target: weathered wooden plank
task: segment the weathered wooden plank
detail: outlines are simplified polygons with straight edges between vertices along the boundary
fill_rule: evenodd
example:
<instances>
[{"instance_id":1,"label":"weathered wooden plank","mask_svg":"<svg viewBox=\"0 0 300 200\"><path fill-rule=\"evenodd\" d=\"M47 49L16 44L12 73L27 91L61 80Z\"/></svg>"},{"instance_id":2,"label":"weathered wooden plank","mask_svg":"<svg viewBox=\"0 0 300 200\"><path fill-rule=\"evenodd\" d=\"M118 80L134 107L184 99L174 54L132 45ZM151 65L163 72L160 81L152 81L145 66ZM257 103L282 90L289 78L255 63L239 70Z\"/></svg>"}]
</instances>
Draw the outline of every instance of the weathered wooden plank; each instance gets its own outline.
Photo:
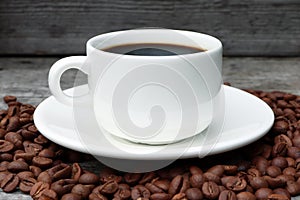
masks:
<instances>
[{"instance_id":1,"label":"weathered wooden plank","mask_svg":"<svg viewBox=\"0 0 300 200\"><path fill-rule=\"evenodd\" d=\"M81 1L77 0L55 1L43 0L39 1L25 0L0 0L0 54L40 54L47 55L74 54L83 53L86 40L92 36L109 31L145 27L160 27L193 30L210 34L220 38L224 44L224 55L234 55L271 56L282 55L293 56L300 55L300 2L296 0L271 0L261 1L233 0L229 1L217 0L190 0L186 1L178 0L171 1L147 0L143 1L127 0L117 0L113 1L97 0Z\"/></svg>"}]
</instances>

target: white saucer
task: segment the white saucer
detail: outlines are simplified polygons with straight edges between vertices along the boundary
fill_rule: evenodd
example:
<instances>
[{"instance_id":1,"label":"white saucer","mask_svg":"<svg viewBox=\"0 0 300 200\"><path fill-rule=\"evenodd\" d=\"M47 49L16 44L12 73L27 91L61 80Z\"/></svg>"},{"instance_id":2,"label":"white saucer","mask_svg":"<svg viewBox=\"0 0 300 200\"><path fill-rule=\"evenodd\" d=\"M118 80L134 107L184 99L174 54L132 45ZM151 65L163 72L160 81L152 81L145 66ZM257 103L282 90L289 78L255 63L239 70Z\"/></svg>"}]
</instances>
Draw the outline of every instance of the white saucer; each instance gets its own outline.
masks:
<instances>
[{"instance_id":1,"label":"white saucer","mask_svg":"<svg viewBox=\"0 0 300 200\"><path fill-rule=\"evenodd\" d=\"M149 145L133 143L122 139L117 138L109 134L99 134L97 131L99 128L93 116L91 107L85 107L80 111L81 115L75 121L72 107L67 106L60 103L52 96L44 100L36 109L34 116L34 122L39 131L46 137L52 141L65 147L82 152L91 154L96 156L116 159L137 160L168 160L182 158L200 157L224 152L244 146L260 138L268 132L272 125L274 120L274 116L272 111L268 105L258 98L242 90L227 86L223 86L225 94L225 119L222 131L218 138L211 138L213 134L208 134L207 130L191 138L176 143L165 145L157 145L153 146ZM87 85L80 86L75 90L87 91ZM65 91L68 94L72 94L74 87ZM79 135L78 130L84 131L84 134ZM210 127L211 132L215 127Z\"/></svg>"}]
</instances>

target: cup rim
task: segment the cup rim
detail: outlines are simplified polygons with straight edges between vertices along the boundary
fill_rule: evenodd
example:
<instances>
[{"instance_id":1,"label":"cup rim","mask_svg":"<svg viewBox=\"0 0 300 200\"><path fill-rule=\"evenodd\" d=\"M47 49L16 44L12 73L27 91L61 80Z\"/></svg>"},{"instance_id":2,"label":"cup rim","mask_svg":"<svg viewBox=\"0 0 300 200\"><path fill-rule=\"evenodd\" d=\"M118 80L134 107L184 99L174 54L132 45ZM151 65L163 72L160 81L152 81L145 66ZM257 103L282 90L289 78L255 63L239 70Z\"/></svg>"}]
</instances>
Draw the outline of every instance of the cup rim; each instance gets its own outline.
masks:
<instances>
[{"instance_id":1,"label":"cup rim","mask_svg":"<svg viewBox=\"0 0 300 200\"><path fill-rule=\"evenodd\" d=\"M89 39L86 44L86 48L92 52L97 52L103 54L111 55L116 56L124 56L134 58L174 58L180 56L192 56L213 53L222 49L223 46L221 41L217 38L213 36L203 33L186 30L171 29L157 28L143 28L141 29L132 29L117 31L109 32L98 35L95 36ZM206 50L200 52L183 54L167 55L152 56L148 55L131 55L115 53L96 48L94 44L97 41L101 39L109 37L131 31L150 31L148 30L155 31L160 31L164 30L173 31L180 33L193 35L197 35L204 39L208 39L214 42L214 47L209 49L203 48ZM164 44L172 44L167 42ZM185 44L181 44L179 45L183 45ZM125 42L124 45L126 44Z\"/></svg>"}]
</instances>

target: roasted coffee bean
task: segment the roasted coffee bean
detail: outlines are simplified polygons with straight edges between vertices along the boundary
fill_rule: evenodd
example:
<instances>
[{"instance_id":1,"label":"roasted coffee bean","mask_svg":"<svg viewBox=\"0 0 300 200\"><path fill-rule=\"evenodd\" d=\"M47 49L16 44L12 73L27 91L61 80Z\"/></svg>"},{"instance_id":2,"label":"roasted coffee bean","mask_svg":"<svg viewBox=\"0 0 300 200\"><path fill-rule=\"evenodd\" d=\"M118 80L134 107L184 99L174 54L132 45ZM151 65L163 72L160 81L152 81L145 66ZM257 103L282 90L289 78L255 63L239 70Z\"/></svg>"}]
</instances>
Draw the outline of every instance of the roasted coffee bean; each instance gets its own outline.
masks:
<instances>
[{"instance_id":1,"label":"roasted coffee bean","mask_svg":"<svg viewBox=\"0 0 300 200\"><path fill-rule=\"evenodd\" d=\"M30 178L25 178L22 180L21 181L19 185L19 189L24 193L30 193L31 189L36 182L37 184L37 182L34 178L28 177Z\"/></svg>"},{"instance_id":2,"label":"roasted coffee bean","mask_svg":"<svg viewBox=\"0 0 300 200\"><path fill-rule=\"evenodd\" d=\"M34 178L34 176L32 172L30 171L21 171L23 172L19 172L17 175L21 181L22 180L28 178Z\"/></svg>"},{"instance_id":3,"label":"roasted coffee bean","mask_svg":"<svg viewBox=\"0 0 300 200\"><path fill-rule=\"evenodd\" d=\"M170 200L171 196L170 194L164 193L155 193L151 195L150 198L152 200Z\"/></svg>"},{"instance_id":4,"label":"roasted coffee bean","mask_svg":"<svg viewBox=\"0 0 300 200\"><path fill-rule=\"evenodd\" d=\"M174 195L172 199L173 200L187 200L186 195L185 193L179 193L175 195Z\"/></svg>"},{"instance_id":5,"label":"roasted coffee bean","mask_svg":"<svg viewBox=\"0 0 300 200\"><path fill-rule=\"evenodd\" d=\"M109 181L100 186L99 191L100 189L100 193L105 195L106 194L112 194L116 192L117 191L119 187L118 188L118 183L115 181Z\"/></svg>"},{"instance_id":6,"label":"roasted coffee bean","mask_svg":"<svg viewBox=\"0 0 300 200\"><path fill-rule=\"evenodd\" d=\"M99 178L96 174L90 173L84 173L86 174L82 174L79 179L78 182L82 184L97 184L99 182Z\"/></svg>"},{"instance_id":7,"label":"roasted coffee bean","mask_svg":"<svg viewBox=\"0 0 300 200\"><path fill-rule=\"evenodd\" d=\"M300 147L289 147L287 150L287 154L290 158L291 157L295 159L300 158Z\"/></svg>"},{"instance_id":8,"label":"roasted coffee bean","mask_svg":"<svg viewBox=\"0 0 300 200\"><path fill-rule=\"evenodd\" d=\"M237 194L237 200L256 200L256 199L255 195L249 192L241 192Z\"/></svg>"},{"instance_id":9,"label":"roasted coffee bean","mask_svg":"<svg viewBox=\"0 0 300 200\"><path fill-rule=\"evenodd\" d=\"M18 99L14 96L8 95L6 96L4 96L3 99L6 104L8 104L10 102L14 102Z\"/></svg>"},{"instance_id":10,"label":"roasted coffee bean","mask_svg":"<svg viewBox=\"0 0 300 200\"><path fill-rule=\"evenodd\" d=\"M47 170L48 174L51 176L53 181L55 181L61 179L65 179L70 177L72 172L72 167L66 164L62 163L59 163L61 164L58 164L51 168Z\"/></svg>"},{"instance_id":11,"label":"roasted coffee bean","mask_svg":"<svg viewBox=\"0 0 300 200\"><path fill-rule=\"evenodd\" d=\"M277 177L274 178L269 176L264 176L263 178L267 181L268 185L270 188L274 188L283 187L285 184L285 182L281 179Z\"/></svg>"},{"instance_id":12,"label":"roasted coffee bean","mask_svg":"<svg viewBox=\"0 0 300 200\"><path fill-rule=\"evenodd\" d=\"M154 181L153 180L153 184L159 188L166 192L168 192L170 185L170 181L166 179L159 179Z\"/></svg>"},{"instance_id":13,"label":"roasted coffee bean","mask_svg":"<svg viewBox=\"0 0 300 200\"><path fill-rule=\"evenodd\" d=\"M274 138L274 142L275 144L278 143L284 143L288 146L286 147L289 147L293 146L292 140L287 136L283 134L281 134L279 135Z\"/></svg>"},{"instance_id":14,"label":"roasted coffee bean","mask_svg":"<svg viewBox=\"0 0 300 200\"><path fill-rule=\"evenodd\" d=\"M114 200L125 200L130 198L131 196L131 192L130 188L120 188L120 184L119 186L119 190L114 194Z\"/></svg>"},{"instance_id":15,"label":"roasted coffee bean","mask_svg":"<svg viewBox=\"0 0 300 200\"><path fill-rule=\"evenodd\" d=\"M149 190L145 187L141 185L137 185L134 187L133 188L131 192L131 197L133 200L144 199L142 198L149 199L151 195Z\"/></svg>"},{"instance_id":16,"label":"roasted coffee bean","mask_svg":"<svg viewBox=\"0 0 300 200\"><path fill-rule=\"evenodd\" d=\"M268 197L271 193L272 195L272 190L268 188L262 188L258 189L255 193L256 198L259 200L263 200L268 199Z\"/></svg>"},{"instance_id":17,"label":"roasted coffee bean","mask_svg":"<svg viewBox=\"0 0 300 200\"><path fill-rule=\"evenodd\" d=\"M275 166L269 166L267 169L267 174L272 177L276 177L281 174L281 169L279 167Z\"/></svg>"},{"instance_id":18,"label":"roasted coffee bean","mask_svg":"<svg viewBox=\"0 0 300 200\"><path fill-rule=\"evenodd\" d=\"M140 173L125 173L124 176L124 181L129 184L132 185L138 182L142 176L142 174Z\"/></svg>"},{"instance_id":19,"label":"roasted coffee bean","mask_svg":"<svg viewBox=\"0 0 300 200\"><path fill-rule=\"evenodd\" d=\"M92 190L94 186L92 185L86 185L78 184L76 185L72 188L71 193L77 194L83 198L81 199L87 199Z\"/></svg>"},{"instance_id":20,"label":"roasted coffee bean","mask_svg":"<svg viewBox=\"0 0 300 200\"><path fill-rule=\"evenodd\" d=\"M218 184L220 184L221 180L220 182L220 177L210 172L205 172L203 175L205 179L205 180L214 182Z\"/></svg>"},{"instance_id":21,"label":"roasted coffee bean","mask_svg":"<svg viewBox=\"0 0 300 200\"><path fill-rule=\"evenodd\" d=\"M190 183L192 187L197 188L201 188L204 183L206 180L203 175L204 174L197 173L193 174L190 178Z\"/></svg>"},{"instance_id":22,"label":"roasted coffee bean","mask_svg":"<svg viewBox=\"0 0 300 200\"><path fill-rule=\"evenodd\" d=\"M262 177L254 177L250 180L250 184L252 188L256 190L260 188L267 188L268 186L268 182Z\"/></svg>"},{"instance_id":23,"label":"roasted coffee bean","mask_svg":"<svg viewBox=\"0 0 300 200\"><path fill-rule=\"evenodd\" d=\"M34 174L35 178L36 176L37 178L42 171L39 167L33 166L29 166L30 171Z\"/></svg>"},{"instance_id":24,"label":"roasted coffee bean","mask_svg":"<svg viewBox=\"0 0 300 200\"><path fill-rule=\"evenodd\" d=\"M3 191L8 193L9 192L13 192L15 190L19 183L19 177L14 174L8 174L1 182L1 187Z\"/></svg>"},{"instance_id":25,"label":"roasted coffee bean","mask_svg":"<svg viewBox=\"0 0 300 200\"><path fill-rule=\"evenodd\" d=\"M40 135L34 139L34 142L37 144L39 144L43 146L47 144L49 141L49 140L42 135Z\"/></svg>"},{"instance_id":26,"label":"roasted coffee bean","mask_svg":"<svg viewBox=\"0 0 300 200\"><path fill-rule=\"evenodd\" d=\"M272 129L274 133L278 134L282 134L286 133L289 127L289 125L286 121L282 120L278 120L274 122ZM280 101L279 102L280 104Z\"/></svg>"},{"instance_id":27,"label":"roasted coffee bean","mask_svg":"<svg viewBox=\"0 0 300 200\"><path fill-rule=\"evenodd\" d=\"M103 169L100 173L99 178L100 182L104 183L108 181L113 180L117 182L118 183L120 183L122 180L123 179L122 176L117 176L119 175L114 174L113 170L108 168Z\"/></svg>"},{"instance_id":28,"label":"roasted coffee bean","mask_svg":"<svg viewBox=\"0 0 300 200\"><path fill-rule=\"evenodd\" d=\"M52 182L52 178L47 171L42 171L44 172L41 172L37 178L37 181L42 182L48 183L51 184Z\"/></svg>"},{"instance_id":29,"label":"roasted coffee bean","mask_svg":"<svg viewBox=\"0 0 300 200\"><path fill-rule=\"evenodd\" d=\"M203 174L203 172L199 167L192 165L194 166L190 166L189 170L192 175L199 174Z\"/></svg>"},{"instance_id":30,"label":"roasted coffee bean","mask_svg":"<svg viewBox=\"0 0 300 200\"><path fill-rule=\"evenodd\" d=\"M57 196L56 192L50 189L45 189L47 190L44 190L39 198L39 200L58 200L58 196Z\"/></svg>"},{"instance_id":31,"label":"roasted coffee bean","mask_svg":"<svg viewBox=\"0 0 300 200\"><path fill-rule=\"evenodd\" d=\"M62 196L64 194L71 192L72 188L75 186L76 182L75 180L71 179L62 179L60 180L59 180L51 184L51 189L55 191L56 192L58 196Z\"/></svg>"},{"instance_id":32,"label":"roasted coffee bean","mask_svg":"<svg viewBox=\"0 0 300 200\"><path fill-rule=\"evenodd\" d=\"M283 174L288 175L295 176L297 171L295 170L297 169L290 167L288 167L283 170Z\"/></svg>"},{"instance_id":33,"label":"roasted coffee bean","mask_svg":"<svg viewBox=\"0 0 300 200\"><path fill-rule=\"evenodd\" d=\"M146 183L145 186L151 193L164 193L164 190L155 185L156 184L150 183Z\"/></svg>"},{"instance_id":34,"label":"roasted coffee bean","mask_svg":"<svg viewBox=\"0 0 300 200\"><path fill-rule=\"evenodd\" d=\"M10 173L11 172L5 171L1 171L0 174L0 186L2 181L2 180L7 177Z\"/></svg>"},{"instance_id":35,"label":"roasted coffee bean","mask_svg":"<svg viewBox=\"0 0 300 200\"><path fill-rule=\"evenodd\" d=\"M14 149L14 144L8 141L4 140L0 140L0 153L5 153L10 151Z\"/></svg>"},{"instance_id":36,"label":"roasted coffee bean","mask_svg":"<svg viewBox=\"0 0 300 200\"><path fill-rule=\"evenodd\" d=\"M13 159L13 155L8 153L1 153L0 156L0 161L12 161Z\"/></svg>"},{"instance_id":37,"label":"roasted coffee bean","mask_svg":"<svg viewBox=\"0 0 300 200\"><path fill-rule=\"evenodd\" d=\"M300 194L300 184L298 182L292 181L287 181L287 184L286 188L289 193L293 196L295 196L299 194Z\"/></svg>"},{"instance_id":38,"label":"roasted coffee bean","mask_svg":"<svg viewBox=\"0 0 300 200\"><path fill-rule=\"evenodd\" d=\"M28 153L30 153L36 155L44 148L41 145L34 143L28 140L25 140L23 143L23 147L25 152Z\"/></svg>"},{"instance_id":39,"label":"roasted coffee bean","mask_svg":"<svg viewBox=\"0 0 300 200\"><path fill-rule=\"evenodd\" d=\"M200 189L198 188L190 188L188 189L187 189L185 193L187 198L187 199L192 200L201 200L203 199L203 195Z\"/></svg>"},{"instance_id":40,"label":"roasted coffee bean","mask_svg":"<svg viewBox=\"0 0 300 200\"><path fill-rule=\"evenodd\" d=\"M202 191L205 198L210 199L214 199L218 197L219 193L219 188L217 184L215 182L209 181L210 182L205 182L202 187Z\"/></svg>"},{"instance_id":41,"label":"roasted coffee bean","mask_svg":"<svg viewBox=\"0 0 300 200\"><path fill-rule=\"evenodd\" d=\"M82 197L77 194L71 193L67 193L69 194L64 194L61 199L62 200L82 200ZM108 199L104 199L98 198L100 199L94 198L88 198L91 200L106 200Z\"/></svg>"},{"instance_id":42,"label":"roasted coffee bean","mask_svg":"<svg viewBox=\"0 0 300 200\"><path fill-rule=\"evenodd\" d=\"M296 135L298 136L294 136L294 138L292 140L293 146L298 147L300 147L300 135Z\"/></svg>"},{"instance_id":43,"label":"roasted coffee bean","mask_svg":"<svg viewBox=\"0 0 300 200\"><path fill-rule=\"evenodd\" d=\"M254 158L253 162L256 166L256 167L260 172L263 176L265 174L267 169L269 165L268 161L263 157L262 156L258 156Z\"/></svg>"},{"instance_id":44,"label":"roasted coffee bean","mask_svg":"<svg viewBox=\"0 0 300 200\"><path fill-rule=\"evenodd\" d=\"M290 193L285 189L281 188L276 188L278 189L274 189L273 192L275 194L280 194L285 196L289 199L291 199Z\"/></svg>"},{"instance_id":45,"label":"roasted coffee bean","mask_svg":"<svg viewBox=\"0 0 300 200\"><path fill-rule=\"evenodd\" d=\"M278 157L273 158L272 163L270 163L274 166L276 166L282 169L286 168L288 165L287 160L283 157L280 156Z\"/></svg>"},{"instance_id":46,"label":"roasted coffee bean","mask_svg":"<svg viewBox=\"0 0 300 200\"><path fill-rule=\"evenodd\" d=\"M54 158L55 154L52 150L48 149L44 149L40 151L38 155L39 156L48 158L52 158L50 159Z\"/></svg>"},{"instance_id":47,"label":"roasted coffee bean","mask_svg":"<svg viewBox=\"0 0 300 200\"><path fill-rule=\"evenodd\" d=\"M224 171L224 166L222 165L216 165L212 167L207 170L207 172L209 172L213 174L214 174L219 177L222 176L225 170Z\"/></svg>"},{"instance_id":48,"label":"roasted coffee bean","mask_svg":"<svg viewBox=\"0 0 300 200\"><path fill-rule=\"evenodd\" d=\"M52 165L53 161L52 159L47 158L39 156L37 156L33 158L32 161L33 165L34 165L41 168L46 168Z\"/></svg>"},{"instance_id":49,"label":"roasted coffee bean","mask_svg":"<svg viewBox=\"0 0 300 200\"><path fill-rule=\"evenodd\" d=\"M254 168L251 168L247 170L247 174L250 175L247 177L251 177L248 179L252 179L254 177L258 177L262 175L260 171L258 169Z\"/></svg>"},{"instance_id":50,"label":"roasted coffee bean","mask_svg":"<svg viewBox=\"0 0 300 200\"><path fill-rule=\"evenodd\" d=\"M188 178L187 176L177 175L177 176L173 178L170 184L168 192L169 194L174 195L178 193L182 193L186 191L189 187L189 183Z\"/></svg>"},{"instance_id":51,"label":"roasted coffee bean","mask_svg":"<svg viewBox=\"0 0 300 200\"><path fill-rule=\"evenodd\" d=\"M35 183L32 187L30 191L30 196L35 200L40 198L38 197L42 197L41 196L44 190L45 191L46 189L50 189L50 185L47 183L42 182L38 182L36 183Z\"/></svg>"},{"instance_id":52,"label":"roasted coffee bean","mask_svg":"<svg viewBox=\"0 0 300 200\"><path fill-rule=\"evenodd\" d=\"M15 160L17 161L13 161L10 163L9 164L7 168L10 172L14 172L17 173L15 172L25 171L29 170L29 167L27 163L23 161L19 160Z\"/></svg>"},{"instance_id":53,"label":"roasted coffee bean","mask_svg":"<svg viewBox=\"0 0 300 200\"><path fill-rule=\"evenodd\" d=\"M13 116L9 118L6 130L8 132L12 131L16 131L20 128L21 124L18 116Z\"/></svg>"},{"instance_id":54,"label":"roasted coffee bean","mask_svg":"<svg viewBox=\"0 0 300 200\"><path fill-rule=\"evenodd\" d=\"M279 194L270 194L267 199L270 200L288 200L290 199L286 196Z\"/></svg>"},{"instance_id":55,"label":"roasted coffee bean","mask_svg":"<svg viewBox=\"0 0 300 200\"><path fill-rule=\"evenodd\" d=\"M156 176L156 173L152 172L148 172L144 174L139 181L139 184L145 184L152 181L152 180L156 178L157 174Z\"/></svg>"},{"instance_id":56,"label":"roasted coffee bean","mask_svg":"<svg viewBox=\"0 0 300 200\"><path fill-rule=\"evenodd\" d=\"M295 177L288 175L282 175L284 174L278 176L275 178L278 178L284 182L285 183L287 183L287 181L295 181Z\"/></svg>"},{"instance_id":57,"label":"roasted coffee bean","mask_svg":"<svg viewBox=\"0 0 300 200\"><path fill-rule=\"evenodd\" d=\"M30 161L31 163L33 156L34 158L34 155L29 153L15 153L14 158L12 159L17 160L22 160L29 163Z\"/></svg>"},{"instance_id":58,"label":"roasted coffee bean","mask_svg":"<svg viewBox=\"0 0 300 200\"><path fill-rule=\"evenodd\" d=\"M0 129L0 139L4 139L4 137L6 134L6 130L1 128ZM0 119L1 119L1 118L0 117Z\"/></svg>"},{"instance_id":59,"label":"roasted coffee bean","mask_svg":"<svg viewBox=\"0 0 300 200\"><path fill-rule=\"evenodd\" d=\"M236 195L233 191L229 190L225 190L221 192L218 199L221 200L235 200L237 199Z\"/></svg>"},{"instance_id":60,"label":"roasted coffee bean","mask_svg":"<svg viewBox=\"0 0 300 200\"><path fill-rule=\"evenodd\" d=\"M246 180L242 178L236 177L233 178L228 180L228 182L226 184L226 188L235 192L238 192L244 190L246 188L247 184Z\"/></svg>"},{"instance_id":61,"label":"roasted coffee bean","mask_svg":"<svg viewBox=\"0 0 300 200\"><path fill-rule=\"evenodd\" d=\"M80 177L82 174L82 170L79 164L78 163L74 163L72 166L71 178L77 181L78 181Z\"/></svg>"},{"instance_id":62,"label":"roasted coffee bean","mask_svg":"<svg viewBox=\"0 0 300 200\"><path fill-rule=\"evenodd\" d=\"M0 164L0 171L2 171L0 172L7 171L8 165L11 164L7 161L2 161Z\"/></svg>"}]
</instances>

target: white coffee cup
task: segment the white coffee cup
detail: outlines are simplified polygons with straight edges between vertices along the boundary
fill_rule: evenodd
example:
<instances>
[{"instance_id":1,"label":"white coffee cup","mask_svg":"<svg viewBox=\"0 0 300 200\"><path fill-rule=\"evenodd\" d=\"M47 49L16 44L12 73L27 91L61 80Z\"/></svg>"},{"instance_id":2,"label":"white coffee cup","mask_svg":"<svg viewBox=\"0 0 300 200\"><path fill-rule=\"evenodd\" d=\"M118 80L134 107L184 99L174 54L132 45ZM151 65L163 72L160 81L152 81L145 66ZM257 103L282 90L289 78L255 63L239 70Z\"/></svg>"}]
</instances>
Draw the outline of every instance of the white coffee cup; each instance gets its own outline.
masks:
<instances>
[{"instance_id":1,"label":"white coffee cup","mask_svg":"<svg viewBox=\"0 0 300 200\"><path fill-rule=\"evenodd\" d=\"M112 135L135 142L149 144L167 144L191 137L201 132L207 128L212 120L214 109L214 102L218 101L222 82L222 45L219 40L209 35L189 31L162 29L137 29L107 33L93 37L87 43L87 56L73 56L64 58L58 61L51 67L48 80L50 89L55 98L60 102L73 107L82 106L92 106L99 127ZM109 52L108 48L129 44L144 44L145 48L150 44L165 44L185 46L206 50L201 52L183 54L165 55L128 55ZM65 71L73 68L77 69L88 75L89 94L78 97L71 97L64 94L60 85L60 78Z\"/></svg>"}]
</instances>

